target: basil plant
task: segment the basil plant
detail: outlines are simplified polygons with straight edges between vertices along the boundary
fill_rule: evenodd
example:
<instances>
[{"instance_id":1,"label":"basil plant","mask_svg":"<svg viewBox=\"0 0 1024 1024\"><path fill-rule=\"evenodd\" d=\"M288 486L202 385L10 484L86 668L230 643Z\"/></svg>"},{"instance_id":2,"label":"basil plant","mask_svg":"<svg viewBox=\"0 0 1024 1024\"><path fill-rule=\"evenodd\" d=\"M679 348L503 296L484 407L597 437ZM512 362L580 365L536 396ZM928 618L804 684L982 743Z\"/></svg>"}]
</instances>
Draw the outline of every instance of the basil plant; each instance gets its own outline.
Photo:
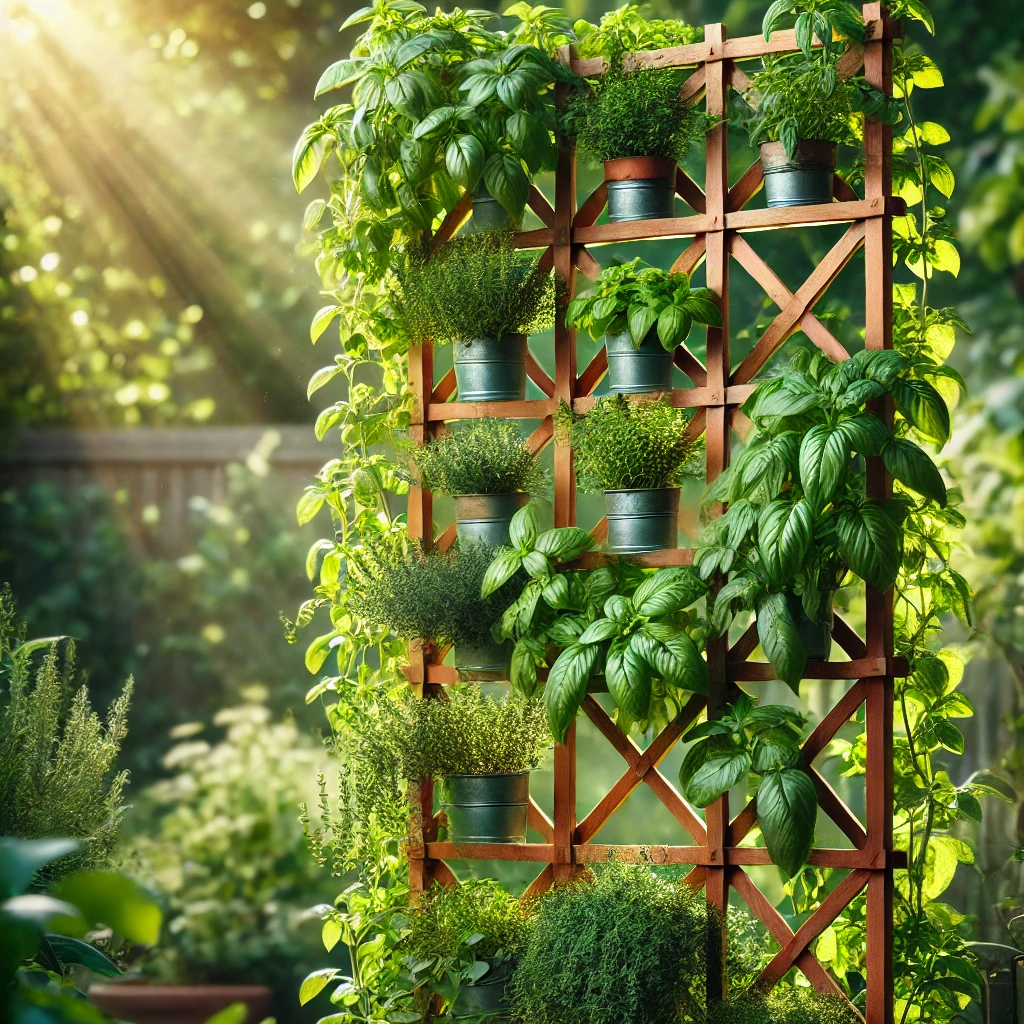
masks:
<instances>
[{"instance_id":1,"label":"basil plant","mask_svg":"<svg viewBox=\"0 0 1024 1024\"><path fill-rule=\"evenodd\" d=\"M791 598L799 598L798 610L812 621L823 622L831 595L854 575L881 592L893 586L900 567L907 519L924 507L940 515L947 504L946 486L934 461L909 434L940 444L949 439L950 415L942 397L906 356L891 351L862 351L846 362L835 363L819 353L800 355L789 373L762 382L743 408L757 426L744 451L708 490L709 500L729 502L728 511L705 527L694 565L705 581L718 574L729 577L717 594L709 623L712 635L725 634L736 612L755 610L759 641L778 676L796 691L808 660ZM883 502L866 497L864 456L881 456L887 470L901 486L891 501ZM894 434L867 405L890 396L902 417Z\"/></svg>"},{"instance_id":2,"label":"basil plant","mask_svg":"<svg viewBox=\"0 0 1024 1024\"><path fill-rule=\"evenodd\" d=\"M566 324L588 330L595 341L606 335L618 335L628 331L633 345L638 348L650 332L656 329L658 339L667 351L672 352L685 341L694 323L717 327L721 326L722 320L714 293L705 288L691 290L689 276L684 273L671 273L649 265L638 257L626 263L615 261L601 272L594 284L593 294L573 299L566 308Z\"/></svg>"},{"instance_id":3,"label":"basil plant","mask_svg":"<svg viewBox=\"0 0 1024 1024\"><path fill-rule=\"evenodd\" d=\"M592 570L557 571L555 563L568 563L593 546L593 538L577 526L538 532L535 509L529 504L513 518L510 531L512 547L499 548L483 582L483 596L489 595L520 569L530 576L519 598L505 610L500 626L502 638L515 640L509 676L514 689L531 696L541 687L543 668L547 668L544 696L551 733L562 743L590 687L606 688L616 704L616 723L626 731L635 724L644 729L674 719L687 692L709 692L708 669L697 645L703 641L702 621L691 606L706 594L707 587L690 567L646 571L624 561Z\"/></svg>"}]
</instances>

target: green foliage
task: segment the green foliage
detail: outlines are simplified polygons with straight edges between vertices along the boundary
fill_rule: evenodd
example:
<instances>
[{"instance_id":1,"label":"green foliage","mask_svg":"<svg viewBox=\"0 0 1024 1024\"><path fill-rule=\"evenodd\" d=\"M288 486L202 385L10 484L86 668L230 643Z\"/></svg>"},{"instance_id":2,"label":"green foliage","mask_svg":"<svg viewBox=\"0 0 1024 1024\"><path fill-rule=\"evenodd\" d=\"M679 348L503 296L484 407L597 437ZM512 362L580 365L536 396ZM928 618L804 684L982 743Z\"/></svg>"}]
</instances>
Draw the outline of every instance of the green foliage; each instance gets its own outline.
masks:
<instances>
[{"instance_id":1,"label":"green foliage","mask_svg":"<svg viewBox=\"0 0 1024 1024\"><path fill-rule=\"evenodd\" d=\"M304 795L310 795L317 770L326 766L326 754L315 740L304 736L292 722L274 722L262 701L264 694L253 689L246 704L220 711L212 724L226 731L221 739L205 740L200 722L174 729L176 744L163 760L171 776L148 787L138 799L126 850L166 903L166 925L159 943L142 964L145 973L175 983L244 982L271 984L284 991L295 982L296 966L314 950L313 938L302 924L304 911L324 884L314 860L308 856L297 811Z\"/></svg>"},{"instance_id":2,"label":"green foliage","mask_svg":"<svg viewBox=\"0 0 1024 1024\"><path fill-rule=\"evenodd\" d=\"M445 552L396 547L389 551L365 552L360 564L350 570L358 580L359 593L353 604L353 611L374 631L388 633L402 640L420 640L441 646L454 645L484 646L492 642L492 632L507 601L515 597L515 582L508 584L505 591L487 598L480 597L484 575L491 560L491 551L482 545L461 545Z\"/></svg>"},{"instance_id":3,"label":"green foliage","mask_svg":"<svg viewBox=\"0 0 1024 1024\"><path fill-rule=\"evenodd\" d=\"M577 40L577 52L581 58L605 57L611 61L619 59L626 53L660 49L691 44L703 41L703 27L689 25L681 19L659 19L646 17L640 4L627 4L617 9L603 13L597 26L580 19L574 23L573 30Z\"/></svg>"},{"instance_id":4,"label":"green foliage","mask_svg":"<svg viewBox=\"0 0 1024 1024\"><path fill-rule=\"evenodd\" d=\"M596 870L593 882L581 879L552 890L539 900L534 924L512 980L513 1015L528 1024L601 1024L610 1020L649 1024L675 1024L683 1007L692 1007L691 984L701 974L704 957L706 911L703 897L684 885L659 879L647 865L612 863Z\"/></svg>"},{"instance_id":5,"label":"green foliage","mask_svg":"<svg viewBox=\"0 0 1024 1024\"><path fill-rule=\"evenodd\" d=\"M398 286L391 296L396 316L409 340L415 343L467 343L480 338L497 339L509 334L533 334L551 327L554 316L554 278L539 266L541 254L523 255L514 246L510 237L501 233L480 233L457 237L437 249L429 258L409 257L395 270Z\"/></svg>"},{"instance_id":6,"label":"green foliage","mask_svg":"<svg viewBox=\"0 0 1024 1024\"><path fill-rule=\"evenodd\" d=\"M532 494L539 490L543 476L537 455L530 451L515 422L489 418L454 423L445 434L423 446L409 446L408 455L419 472L422 486L435 493L452 495L525 493Z\"/></svg>"},{"instance_id":7,"label":"green foliage","mask_svg":"<svg viewBox=\"0 0 1024 1024\"><path fill-rule=\"evenodd\" d=\"M805 59L810 60L815 56L814 45L815 41L821 46L820 53L826 61L840 55L847 41L854 44L862 44L865 39L865 29L860 9L847 0L774 0L765 13L762 24L762 30L766 40L782 26L788 15L796 15L795 26L796 38Z\"/></svg>"},{"instance_id":8,"label":"green foliage","mask_svg":"<svg viewBox=\"0 0 1024 1024\"><path fill-rule=\"evenodd\" d=\"M708 1013L707 1024L854 1024L859 1018L846 1001L834 996L823 996L809 989L780 984L765 995L745 995L716 1004Z\"/></svg>"},{"instance_id":9,"label":"green foliage","mask_svg":"<svg viewBox=\"0 0 1024 1024\"><path fill-rule=\"evenodd\" d=\"M80 841L74 853L49 870L48 881L77 869L108 866L125 811L123 792L128 772L112 773L127 726L127 715L134 684L130 678L109 710L105 722L91 709L87 687L79 682L75 659L75 645L69 638L26 640L25 626L16 624L16 609L9 585L0 590L0 679L7 696L0 715L0 836L22 839L40 839L62 834ZM47 651L33 677L32 654L40 649Z\"/></svg>"},{"instance_id":10,"label":"green foliage","mask_svg":"<svg viewBox=\"0 0 1024 1024\"><path fill-rule=\"evenodd\" d=\"M702 140L716 120L680 97L687 75L673 70L639 69L627 74L614 70L604 75L585 92L578 93L564 110L561 123L562 132L575 137L579 152L598 161L640 156L663 157L678 162L682 161L693 144Z\"/></svg>"},{"instance_id":11,"label":"green foliage","mask_svg":"<svg viewBox=\"0 0 1024 1024\"><path fill-rule=\"evenodd\" d=\"M563 403L558 410L556 428L566 434L574 452L579 485L586 491L677 487L700 454L701 446L687 435L689 416L663 399L631 401L622 396L613 395L598 399L593 409L584 416L575 415Z\"/></svg>"},{"instance_id":12,"label":"green foliage","mask_svg":"<svg viewBox=\"0 0 1024 1024\"><path fill-rule=\"evenodd\" d=\"M684 273L668 273L637 258L625 264L615 261L601 272L596 280L593 295L574 298L566 309L566 325L586 328L596 341L604 335L616 335L628 331L634 346L639 347L649 332L656 327L659 339L666 350L672 352L686 340L694 323L719 327L722 321L716 297L706 288L691 291L689 277Z\"/></svg>"}]
</instances>

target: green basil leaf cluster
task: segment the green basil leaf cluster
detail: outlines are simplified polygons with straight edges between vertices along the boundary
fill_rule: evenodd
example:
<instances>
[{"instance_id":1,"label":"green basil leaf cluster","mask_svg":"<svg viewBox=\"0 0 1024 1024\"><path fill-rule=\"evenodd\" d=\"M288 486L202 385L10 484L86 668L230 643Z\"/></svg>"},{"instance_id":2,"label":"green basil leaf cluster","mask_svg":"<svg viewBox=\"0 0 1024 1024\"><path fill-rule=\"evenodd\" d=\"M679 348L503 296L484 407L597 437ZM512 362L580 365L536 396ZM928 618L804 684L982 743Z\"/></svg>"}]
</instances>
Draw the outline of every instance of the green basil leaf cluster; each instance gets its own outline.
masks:
<instances>
[{"instance_id":1,"label":"green basil leaf cluster","mask_svg":"<svg viewBox=\"0 0 1024 1024\"><path fill-rule=\"evenodd\" d=\"M726 631L736 610L756 610L760 644L780 677L796 690L807 663L799 628L802 614L819 623L827 618L830 597L851 571L870 586L883 591L892 587L903 560L904 523L918 505L907 492L885 504L865 496L865 456L880 456L887 470L909 491L920 495L920 505L944 516L948 493L940 472L924 449L908 436L895 436L867 406L889 395L904 418L900 430L940 444L949 439L949 410L937 389L923 377L929 368L895 351L862 351L846 362L836 364L819 354L800 357L787 374L761 382L745 408L758 428L741 454L710 490L709 497L730 502L728 511L706 528L694 562L704 580L719 572L732 575L717 595L710 625L715 635ZM791 596L801 598L795 609Z\"/></svg>"},{"instance_id":2,"label":"green basil leaf cluster","mask_svg":"<svg viewBox=\"0 0 1024 1024\"><path fill-rule=\"evenodd\" d=\"M683 739L692 740L679 773L683 795L698 807L706 807L752 774L757 781L757 810L760 827L773 862L791 877L802 869L812 846L818 803L813 782L801 766L802 756L800 747L805 719L795 710L783 705L758 706L744 693L733 706L725 708L715 719L691 728Z\"/></svg>"},{"instance_id":3,"label":"green basil leaf cluster","mask_svg":"<svg viewBox=\"0 0 1024 1024\"><path fill-rule=\"evenodd\" d=\"M612 61L628 53L687 45L703 41L704 35L703 27L690 25L680 19L657 19L647 17L647 9L638 4L628 4L601 15L597 26L581 19L572 24L577 41L577 52L581 58L603 57Z\"/></svg>"},{"instance_id":4,"label":"green basil leaf cluster","mask_svg":"<svg viewBox=\"0 0 1024 1024\"><path fill-rule=\"evenodd\" d=\"M658 338L666 350L671 352L684 343L694 324L721 327L722 319L716 296L706 288L691 290L689 276L681 272L673 273L648 265L640 257L625 263L615 262L600 273L594 285L593 294L575 298L566 307L566 323L588 331L596 341L606 335L618 335L628 331L633 344L638 348L652 330L656 329Z\"/></svg>"}]
</instances>

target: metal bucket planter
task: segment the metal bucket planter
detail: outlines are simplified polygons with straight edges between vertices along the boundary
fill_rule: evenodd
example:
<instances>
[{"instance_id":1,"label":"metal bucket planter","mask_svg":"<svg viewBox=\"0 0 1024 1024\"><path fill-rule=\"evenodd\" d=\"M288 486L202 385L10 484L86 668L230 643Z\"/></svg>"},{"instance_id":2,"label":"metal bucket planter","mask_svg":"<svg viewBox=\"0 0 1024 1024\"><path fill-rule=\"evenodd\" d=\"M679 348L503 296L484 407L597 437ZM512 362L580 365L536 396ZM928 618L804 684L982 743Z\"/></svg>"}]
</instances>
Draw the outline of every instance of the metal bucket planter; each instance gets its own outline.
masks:
<instances>
[{"instance_id":1,"label":"metal bucket planter","mask_svg":"<svg viewBox=\"0 0 1024 1024\"><path fill-rule=\"evenodd\" d=\"M650 489L606 490L605 495L608 529L608 550L615 553L632 554L675 548L678 535L679 488Z\"/></svg>"},{"instance_id":2,"label":"metal bucket planter","mask_svg":"<svg viewBox=\"0 0 1024 1024\"><path fill-rule=\"evenodd\" d=\"M442 780L440 788L440 806L447 816L449 840L457 844L525 844L528 821L529 793L529 772L481 775L449 775Z\"/></svg>"},{"instance_id":3,"label":"metal bucket planter","mask_svg":"<svg viewBox=\"0 0 1024 1024\"><path fill-rule=\"evenodd\" d=\"M489 192L482 183L473 193L473 210L469 225L469 233L518 230L521 225L521 217L517 220L511 217L507 210Z\"/></svg>"},{"instance_id":4,"label":"metal bucket planter","mask_svg":"<svg viewBox=\"0 0 1024 1024\"><path fill-rule=\"evenodd\" d=\"M640 220L672 218L675 214L675 187L676 163L670 159L658 157L629 157L604 162L609 222L614 223Z\"/></svg>"},{"instance_id":5,"label":"metal bucket planter","mask_svg":"<svg viewBox=\"0 0 1024 1024\"><path fill-rule=\"evenodd\" d=\"M639 347L635 347L628 331L618 335L605 335L609 380L609 392L621 394L636 394L670 390L672 385L673 355L664 348L659 339L656 327L650 330Z\"/></svg>"},{"instance_id":6,"label":"metal bucket planter","mask_svg":"<svg viewBox=\"0 0 1024 1024\"><path fill-rule=\"evenodd\" d=\"M781 142L762 143L760 149L767 203L768 208L808 205L830 204L833 198L833 180L836 164L836 144L819 140L801 140L792 159L788 158Z\"/></svg>"},{"instance_id":7,"label":"metal bucket planter","mask_svg":"<svg viewBox=\"0 0 1024 1024\"><path fill-rule=\"evenodd\" d=\"M506 1016L509 1011L509 1004L506 998L506 988L512 974L511 962L506 960L496 967L492 968L481 980L473 984L462 983L450 1009L451 1016L455 1018L489 1018Z\"/></svg>"},{"instance_id":8,"label":"metal bucket planter","mask_svg":"<svg viewBox=\"0 0 1024 1024\"><path fill-rule=\"evenodd\" d=\"M526 375L527 337L521 334L510 334L497 339L475 339L467 343L457 342L454 346L454 366L458 390L458 399L462 402L488 402L525 399Z\"/></svg>"},{"instance_id":9,"label":"metal bucket planter","mask_svg":"<svg viewBox=\"0 0 1024 1024\"><path fill-rule=\"evenodd\" d=\"M513 645L508 641L500 643L492 642L483 644L458 644L455 650L455 668L461 672L508 673Z\"/></svg>"},{"instance_id":10,"label":"metal bucket planter","mask_svg":"<svg viewBox=\"0 0 1024 1024\"><path fill-rule=\"evenodd\" d=\"M807 615L800 597L790 593L787 597L790 610L796 622L798 631L805 648L808 662L825 662L829 661L832 644L831 630L833 618L832 594L826 595L823 622L814 621Z\"/></svg>"},{"instance_id":11,"label":"metal bucket planter","mask_svg":"<svg viewBox=\"0 0 1024 1024\"><path fill-rule=\"evenodd\" d=\"M502 494L471 494L455 496L457 538L461 544L484 544L492 548L510 544L509 531L512 516L529 502L529 495L523 492Z\"/></svg>"}]
</instances>

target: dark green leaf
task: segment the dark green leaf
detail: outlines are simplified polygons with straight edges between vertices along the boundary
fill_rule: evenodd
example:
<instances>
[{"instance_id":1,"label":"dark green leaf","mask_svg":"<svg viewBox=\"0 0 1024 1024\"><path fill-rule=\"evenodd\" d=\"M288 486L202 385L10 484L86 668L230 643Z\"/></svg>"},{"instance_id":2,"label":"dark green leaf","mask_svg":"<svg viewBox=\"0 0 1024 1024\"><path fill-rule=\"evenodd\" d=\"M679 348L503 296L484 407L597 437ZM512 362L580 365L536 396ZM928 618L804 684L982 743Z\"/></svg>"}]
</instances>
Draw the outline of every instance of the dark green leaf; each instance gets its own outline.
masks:
<instances>
[{"instance_id":1,"label":"dark green leaf","mask_svg":"<svg viewBox=\"0 0 1024 1024\"><path fill-rule=\"evenodd\" d=\"M536 541L535 550L545 555L553 561L570 561L594 547L594 538L586 531L578 527L563 527L542 532Z\"/></svg>"},{"instance_id":2,"label":"dark green leaf","mask_svg":"<svg viewBox=\"0 0 1024 1024\"><path fill-rule=\"evenodd\" d=\"M849 446L848 438L841 425L822 425L813 426L804 437L800 450L799 462L801 483L807 503L814 512L820 511L831 501L846 464Z\"/></svg>"},{"instance_id":3,"label":"dark green leaf","mask_svg":"<svg viewBox=\"0 0 1024 1024\"><path fill-rule=\"evenodd\" d=\"M638 614L650 617L660 616L683 610L707 592L707 586L690 567L673 567L660 570L645 579L637 588L631 600Z\"/></svg>"},{"instance_id":4,"label":"dark green leaf","mask_svg":"<svg viewBox=\"0 0 1024 1024\"><path fill-rule=\"evenodd\" d=\"M510 523L510 538L512 545L525 554L537 539L539 528L535 506L531 503L516 511Z\"/></svg>"},{"instance_id":5,"label":"dark green leaf","mask_svg":"<svg viewBox=\"0 0 1024 1024\"><path fill-rule=\"evenodd\" d=\"M487 161L484 167L484 183L489 192L514 219L521 216L525 207L529 192L529 182L519 160L507 153L494 153Z\"/></svg>"},{"instance_id":6,"label":"dark green leaf","mask_svg":"<svg viewBox=\"0 0 1024 1024\"><path fill-rule=\"evenodd\" d=\"M119 967L101 951L79 939L68 936L50 934L45 937L50 949L62 965L81 965L93 973L105 977L116 977L123 973Z\"/></svg>"},{"instance_id":7,"label":"dark green leaf","mask_svg":"<svg viewBox=\"0 0 1024 1024\"><path fill-rule=\"evenodd\" d=\"M938 469L926 453L917 444L905 439L893 438L883 448L882 455L885 466L892 476L911 489L934 501L941 507L945 507L947 500L946 487Z\"/></svg>"},{"instance_id":8,"label":"dark green leaf","mask_svg":"<svg viewBox=\"0 0 1024 1024\"><path fill-rule=\"evenodd\" d=\"M762 596L757 607L757 630L761 646L780 679L787 683L794 692L799 693L799 684L806 667L806 651L785 595L780 593L769 593Z\"/></svg>"},{"instance_id":9,"label":"dark green leaf","mask_svg":"<svg viewBox=\"0 0 1024 1024\"><path fill-rule=\"evenodd\" d=\"M812 846L818 805L814 785L807 774L795 768L787 768L766 775L758 789L756 801L758 820L769 853L773 861L790 877L796 875L806 862Z\"/></svg>"},{"instance_id":10,"label":"dark green leaf","mask_svg":"<svg viewBox=\"0 0 1024 1024\"><path fill-rule=\"evenodd\" d=\"M915 379L898 378L893 382L892 391L894 401L898 410L924 436L940 444L946 443L950 436L950 417L947 405L936 389L926 381Z\"/></svg>"},{"instance_id":11,"label":"dark green leaf","mask_svg":"<svg viewBox=\"0 0 1024 1024\"><path fill-rule=\"evenodd\" d=\"M708 693L710 685L707 665L690 637L682 630L674 631L674 635L662 635L650 625L634 635L630 646L642 655L657 677L672 685L697 693Z\"/></svg>"},{"instance_id":12,"label":"dark green leaf","mask_svg":"<svg viewBox=\"0 0 1024 1024\"><path fill-rule=\"evenodd\" d=\"M775 500L763 507L758 515L758 536L757 545L762 565L770 580L782 584L799 571L809 551L813 535L814 515L810 506L804 499L794 503L783 500Z\"/></svg>"},{"instance_id":13,"label":"dark green leaf","mask_svg":"<svg viewBox=\"0 0 1024 1024\"><path fill-rule=\"evenodd\" d=\"M483 171L485 159L485 152L482 144L475 136L466 134L450 142L445 151L445 163L447 171L454 181L470 191L475 188Z\"/></svg>"},{"instance_id":14,"label":"dark green leaf","mask_svg":"<svg viewBox=\"0 0 1024 1024\"><path fill-rule=\"evenodd\" d=\"M523 561L521 554L508 548L499 548L484 575L481 588L481 597L486 598L494 593L518 571Z\"/></svg>"},{"instance_id":15,"label":"dark green leaf","mask_svg":"<svg viewBox=\"0 0 1024 1024\"><path fill-rule=\"evenodd\" d=\"M555 739L564 743L570 725L574 719L586 694L587 683L601 653L598 645L583 646L576 644L564 649L551 667L544 692L549 725Z\"/></svg>"},{"instance_id":16,"label":"dark green leaf","mask_svg":"<svg viewBox=\"0 0 1024 1024\"><path fill-rule=\"evenodd\" d=\"M884 591L891 587L898 572L900 560L900 538L897 528L882 506L875 502L867 502L856 508L843 510L836 518L836 525L840 554L851 570L876 589Z\"/></svg>"},{"instance_id":17,"label":"dark green leaf","mask_svg":"<svg viewBox=\"0 0 1024 1024\"><path fill-rule=\"evenodd\" d=\"M611 618L600 618L588 626L579 637L579 644L589 644L601 642L619 634L621 626Z\"/></svg>"},{"instance_id":18,"label":"dark green leaf","mask_svg":"<svg viewBox=\"0 0 1024 1024\"><path fill-rule=\"evenodd\" d=\"M684 794L689 801L699 807L706 807L723 794L746 778L751 766L750 758L745 751L737 749L720 752L713 752L696 770L686 784Z\"/></svg>"},{"instance_id":19,"label":"dark green leaf","mask_svg":"<svg viewBox=\"0 0 1024 1024\"><path fill-rule=\"evenodd\" d=\"M635 720L641 720L647 717L651 696L651 685L649 668L643 657L633 647L626 638L612 642L605 665L605 674L610 694L618 707Z\"/></svg>"}]
</instances>

